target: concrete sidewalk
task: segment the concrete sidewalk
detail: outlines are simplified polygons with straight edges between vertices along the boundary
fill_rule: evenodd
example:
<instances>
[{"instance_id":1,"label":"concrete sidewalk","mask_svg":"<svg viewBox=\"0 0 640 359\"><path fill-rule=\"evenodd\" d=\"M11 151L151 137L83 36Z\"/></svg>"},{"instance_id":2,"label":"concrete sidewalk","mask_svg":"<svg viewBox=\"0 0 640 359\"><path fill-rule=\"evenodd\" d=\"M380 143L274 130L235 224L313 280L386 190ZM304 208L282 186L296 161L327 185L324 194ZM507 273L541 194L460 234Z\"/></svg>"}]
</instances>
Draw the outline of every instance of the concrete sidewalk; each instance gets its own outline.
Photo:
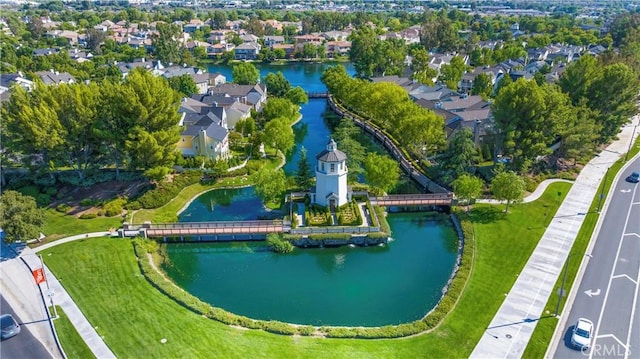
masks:
<instances>
[{"instance_id":1,"label":"concrete sidewalk","mask_svg":"<svg viewBox=\"0 0 640 359\"><path fill-rule=\"evenodd\" d=\"M50 288L54 294L53 298L54 304L60 306L68 317L71 322L92 352L97 358L117 358L111 351L78 307L52 272L44 265L46 277ZM96 232L92 233L79 235L69 237L43 245L34 249L27 248L22 252L26 255L32 254L34 256L38 255L36 253L45 249L61 244L76 240L92 237L103 237L110 236L111 232Z\"/></svg>"},{"instance_id":2,"label":"concrete sidewalk","mask_svg":"<svg viewBox=\"0 0 640 359\"><path fill-rule=\"evenodd\" d=\"M518 278L472 353L471 358L521 358L547 302L560 274L600 183L607 174L608 168L626 152L634 139L631 138L635 127L640 121L636 115L630 124L624 127L616 140L585 166L571 188ZM637 130L634 137L638 136Z\"/></svg>"}]
</instances>

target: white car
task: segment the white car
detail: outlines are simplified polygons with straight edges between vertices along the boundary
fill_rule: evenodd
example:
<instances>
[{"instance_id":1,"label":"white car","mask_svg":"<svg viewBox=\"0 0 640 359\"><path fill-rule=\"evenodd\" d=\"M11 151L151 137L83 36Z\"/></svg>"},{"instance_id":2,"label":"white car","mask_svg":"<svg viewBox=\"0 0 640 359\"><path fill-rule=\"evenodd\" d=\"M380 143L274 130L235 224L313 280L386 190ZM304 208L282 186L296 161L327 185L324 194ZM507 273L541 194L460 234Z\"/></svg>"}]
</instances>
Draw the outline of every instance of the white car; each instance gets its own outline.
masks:
<instances>
[{"instance_id":1,"label":"white car","mask_svg":"<svg viewBox=\"0 0 640 359\"><path fill-rule=\"evenodd\" d=\"M573 333L571 337L571 344L575 347L582 350L590 347L592 339L593 333L593 324L590 320L583 318L579 318L575 326L574 325Z\"/></svg>"}]
</instances>

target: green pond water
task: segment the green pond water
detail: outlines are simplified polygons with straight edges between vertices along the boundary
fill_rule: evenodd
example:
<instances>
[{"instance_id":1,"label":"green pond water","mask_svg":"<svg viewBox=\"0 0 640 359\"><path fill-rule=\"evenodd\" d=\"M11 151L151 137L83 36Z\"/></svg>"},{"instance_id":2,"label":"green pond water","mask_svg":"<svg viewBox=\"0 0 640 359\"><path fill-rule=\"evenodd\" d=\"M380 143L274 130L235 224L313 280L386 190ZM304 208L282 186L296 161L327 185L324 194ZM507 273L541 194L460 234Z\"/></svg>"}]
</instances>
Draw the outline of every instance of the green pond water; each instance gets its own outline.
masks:
<instances>
[{"instance_id":1,"label":"green pond water","mask_svg":"<svg viewBox=\"0 0 640 359\"><path fill-rule=\"evenodd\" d=\"M208 303L235 313L257 319L276 320L293 323L317 325L375 326L408 322L421 318L436 305L452 272L457 254L457 236L448 218L435 219L424 213L393 213L387 216L393 232L393 240L385 246L306 249L297 248L291 254L278 254L268 251L264 242L207 243L167 244L169 262L162 266L170 278L183 288Z\"/></svg>"}]
</instances>

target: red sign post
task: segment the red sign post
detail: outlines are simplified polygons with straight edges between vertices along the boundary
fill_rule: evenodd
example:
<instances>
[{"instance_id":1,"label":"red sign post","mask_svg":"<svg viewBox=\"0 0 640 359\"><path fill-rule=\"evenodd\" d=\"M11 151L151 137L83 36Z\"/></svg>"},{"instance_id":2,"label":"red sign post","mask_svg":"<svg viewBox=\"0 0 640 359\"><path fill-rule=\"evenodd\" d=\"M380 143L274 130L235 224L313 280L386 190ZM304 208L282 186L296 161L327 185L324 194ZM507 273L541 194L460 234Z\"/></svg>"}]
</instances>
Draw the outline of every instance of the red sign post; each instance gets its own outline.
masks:
<instances>
[{"instance_id":1,"label":"red sign post","mask_svg":"<svg viewBox=\"0 0 640 359\"><path fill-rule=\"evenodd\" d=\"M32 271L33 276L35 280L36 284L38 284L38 285L46 281L44 274L43 268L39 268Z\"/></svg>"}]
</instances>

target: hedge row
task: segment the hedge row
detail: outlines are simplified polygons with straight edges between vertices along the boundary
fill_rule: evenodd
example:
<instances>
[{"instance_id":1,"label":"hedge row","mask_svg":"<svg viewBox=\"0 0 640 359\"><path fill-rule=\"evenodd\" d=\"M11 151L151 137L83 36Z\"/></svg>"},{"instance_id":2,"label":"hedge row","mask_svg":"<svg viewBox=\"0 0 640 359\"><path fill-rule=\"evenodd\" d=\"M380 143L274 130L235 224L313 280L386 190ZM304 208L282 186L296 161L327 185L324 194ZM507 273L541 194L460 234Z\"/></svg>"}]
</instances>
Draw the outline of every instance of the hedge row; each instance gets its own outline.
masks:
<instances>
[{"instance_id":1,"label":"hedge row","mask_svg":"<svg viewBox=\"0 0 640 359\"><path fill-rule=\"evenodd\" d=\"M384 207L378 206L373 206L374 210L378 220L379 224L380 231L389 234L387 235L391 235L391 230L389 225L386 219Z\"/></svg>"},{"instance_id":2,"label":"hedge row","mask_svg":"<svg viewBox=\"0 0 640 359\"><path fill-rule=\"evenodd\" d=\"M348 226L351 225L358 226L362 224L362 218L357 203L354 199L353 201L343 205L338 208L338 219L339 225L344 225Z\"/></svg>"},{"instance_id":3,"label":"hedge row","mask_svg":"<svg viewBox=\"0 0 640 359\"><path fill-rule=\"evenodd\" d=\"M378 224L377 214L376 216L374 210L369 200L367 200L366 205L372 221L372 226L374 227L378 227L379 223Z\"/></svg>"}]
</instances>

